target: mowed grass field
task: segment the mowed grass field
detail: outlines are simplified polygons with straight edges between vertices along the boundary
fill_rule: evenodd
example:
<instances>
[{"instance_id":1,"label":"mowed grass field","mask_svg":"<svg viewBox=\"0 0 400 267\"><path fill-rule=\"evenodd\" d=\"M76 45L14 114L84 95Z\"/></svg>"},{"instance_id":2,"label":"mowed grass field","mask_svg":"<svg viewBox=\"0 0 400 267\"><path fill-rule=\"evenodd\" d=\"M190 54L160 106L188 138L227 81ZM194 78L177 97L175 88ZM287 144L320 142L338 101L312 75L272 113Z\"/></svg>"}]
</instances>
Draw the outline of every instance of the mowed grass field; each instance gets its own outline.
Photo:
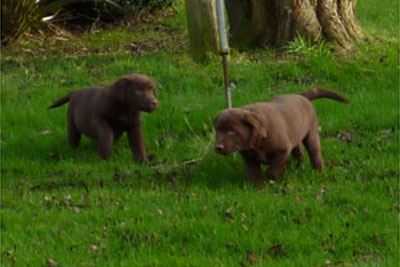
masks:
<instances>
[{"instance_id":1,"label":"mowed grass field","mask_svg":"<svg viewBox=\"0 0 400 267\"><path fill-rule=\"evenodd\" d=\"M1 68L1 264L5 266L187 266L399 266L399 127L398 2L390 0L358 2L357 17L369 39L347 55L334 55L326 45L312 47L299 40L291 44L285 51L255 50L245 52L233 51L230 61L233 106L239 106L258 101L265 101L279 94L300 92L312 86L331 88L345 95L350 101L348 105L324 99L314 101L321 127L321 139L326 168L322 173L313 172L308 157L299 168L291 161L283 178L275 183L267 182L261 190L248 185L241 157L223 156L215 154L213 121L219 110L225 108L221 62L218 56L206 64L195 64L187 54L187 31L183 4L142 24L130 24L73 36L33 38L12 49L3 50ZM154 77L158 84L158 97L161 105L153 114L143 114L143 129L148 153L153 155L150 164L134 164L125 135L120 139L110 160L104 161L98 157L94 141L84 137L77 151L68 145L66 135L66 106L53 110L47 109L51 103L68 92L92 85L108 85L122 75L138 71Z\"/></svg>"}]
</instances>

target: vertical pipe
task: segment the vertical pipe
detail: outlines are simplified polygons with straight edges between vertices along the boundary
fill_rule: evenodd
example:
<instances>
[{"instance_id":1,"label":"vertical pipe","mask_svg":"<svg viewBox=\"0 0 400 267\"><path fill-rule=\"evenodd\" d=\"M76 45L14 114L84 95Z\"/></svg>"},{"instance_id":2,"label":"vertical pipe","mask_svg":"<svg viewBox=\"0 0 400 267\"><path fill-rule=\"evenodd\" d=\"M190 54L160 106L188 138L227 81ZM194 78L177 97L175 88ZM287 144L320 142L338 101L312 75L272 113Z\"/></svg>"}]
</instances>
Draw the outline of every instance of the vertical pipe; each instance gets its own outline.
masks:
<instances>
[{"instance_id":1,"label":"vertical pipe","mask_svg":"<svg viewBox=\"0 0 400 267\"><path fill-rule=\"evenodd\" d=\"M228 53L229 50L226 30L225 22L225 18L224 9L223 0L216 0L217 17L218 23L219 33L220 41L220 45L221 53Z\"/></svg>"},{"instance_id":2,"label":"vertical pipe","mask_svg":"<svg viewBox=\"0 0 400 267\"><path fill-rule=\"evenodd\" d=\"M229 48L228 44L226 28L225 24L224 7L223 0L216 0L217 17L219 33L220 46L220 50L223 60L224 77L225 85L225 90L227 106L228 108L232 108L231 94L229 78L228 63L228 58Z\"/></svg>"},{"instance_id":3,"label":"vertical pipe","mask_svg":"<svg viewBox=\"0 0 400 267\"><path fill-rule=\"evenodd\" d=\"M230 87L229 80L228 61L228 53L226 52L227 53L222 53L223 62L224 72L224 79L226 96L226 100L228 109L232 108L231 92Z\"/></svg>"},{"instance_id":4,"label":"vertical pipe","mask_svg":"<svg viewBox=\"0 0 400 267\"><path fill-rule=\"evenodd\" d=\"M227 105L228 109L231 109L232 107L231 93L230 86L229 78L228 59L229 48L225 23L224 8L223 0L216 0L217 17L219 32L220 48L220 52L222 56L223 62L224 77L225 91ZM234 154L233 157L236 162L236 154Z\"/></svg>"}]
</instances>

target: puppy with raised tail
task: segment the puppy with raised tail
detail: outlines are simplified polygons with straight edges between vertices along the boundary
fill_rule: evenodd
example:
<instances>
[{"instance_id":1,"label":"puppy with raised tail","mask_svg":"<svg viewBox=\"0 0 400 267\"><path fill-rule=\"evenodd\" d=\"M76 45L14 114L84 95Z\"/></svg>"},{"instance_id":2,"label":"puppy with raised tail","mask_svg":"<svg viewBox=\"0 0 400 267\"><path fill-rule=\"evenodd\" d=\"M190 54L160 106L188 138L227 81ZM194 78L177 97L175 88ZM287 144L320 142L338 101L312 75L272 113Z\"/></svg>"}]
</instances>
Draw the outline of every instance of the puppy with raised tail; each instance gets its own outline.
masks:
<instances>
[{"instance_id":1,"label":"puppy with raised tail","mask_svg":"<svg viewBox=\"0 0 400 267\"><path fill-rule=\"evenodd\" d=\"M239 151L242 156L250 182L259 186L263 181L260 164L269 164L268 177L275 180L284 173L287 161L291 154L301 162L303 158L302 142L308 151L313 168L321 171L324 165L319 136L319 126L315 110L311 104L311 100L322 98L327 98L342 102L349 102L343 96L331 90L314 88L300 94L291 94L281 95L267 102L253 104L237 108L222 110L215 119L216 137L215 152L226 155Z\"/></svg>"},{"instance_id":2,"label":"puppy with raised tail","mask_svg":"<svg viewBox=\"0 0 400 267\"><path fill-rule=\"evenodd\" d=\"M134 160L139 162L147 160L146 152L141 127L140 111L150 112L154 111L158 106L158 102L155 93L155 84L153 80L147 76L140 74L130 74L122 77L112 84L106 87L96 87L88 88L72 92L52 104L49 108L55 108L69 102L67 115L68 125L68 141L73 147L78 147L81 139L81 133L98 141L98 153L103 159L107 159L111 156L113 148L113 144L125 131L127 133L129 144L132 151Z\"/></svg>"}]
</instances>

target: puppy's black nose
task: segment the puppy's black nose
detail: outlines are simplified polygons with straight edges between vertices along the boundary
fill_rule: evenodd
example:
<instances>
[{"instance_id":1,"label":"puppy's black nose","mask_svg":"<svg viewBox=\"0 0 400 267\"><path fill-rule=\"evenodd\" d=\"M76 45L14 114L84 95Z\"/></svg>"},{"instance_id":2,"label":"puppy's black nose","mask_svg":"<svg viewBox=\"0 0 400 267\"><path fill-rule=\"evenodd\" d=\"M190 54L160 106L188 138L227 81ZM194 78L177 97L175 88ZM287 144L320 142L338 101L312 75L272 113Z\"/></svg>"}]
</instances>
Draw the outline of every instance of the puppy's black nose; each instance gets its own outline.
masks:
<instances>
[{"instance_id":1,"label":"puppy's black nose","mask_svg":"<svg viewBox=\"0 0 400 267\"><path fill-rule=\"evenodd\" d=\"M222 144L216 144L215 146L215 150L220 153L224 151L224 145Z\"/></svg>"}]
</instances>

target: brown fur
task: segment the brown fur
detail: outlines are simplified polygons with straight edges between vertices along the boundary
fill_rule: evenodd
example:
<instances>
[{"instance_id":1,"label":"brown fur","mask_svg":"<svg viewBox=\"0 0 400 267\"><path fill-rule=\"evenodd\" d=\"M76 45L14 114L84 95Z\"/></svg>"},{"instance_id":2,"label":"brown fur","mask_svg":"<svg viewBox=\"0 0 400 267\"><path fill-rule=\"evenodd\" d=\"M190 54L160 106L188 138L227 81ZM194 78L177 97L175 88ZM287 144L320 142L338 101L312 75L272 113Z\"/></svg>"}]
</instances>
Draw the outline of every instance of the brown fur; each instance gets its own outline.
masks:
<instances>
[{"instance_id":1,"label":"brown fur","mask_svg":"<svg viewBox=\"0 0 400 267\"><path fill-rule=\"evenodd\" d=\"M67 117L68 121L68 139L70 144L75 147L79 146L81 134L98 140L98 153L104 159L108 159L111 155L114 142L125 132L127 132L128 139L133 155L134 160L139 161L144 161L147 159L141 127L140 111L151 112L155 110L158 104L155 94L155 84L149 77L139 74L133 74L122 77L114 83L106 87L96 87L88 88L72 92L66 96L54 102L49 108L54 108L69 102Z\"/></svg>"},{"instance_id":2,"label":"brown fur","mask_svg":"<svg viewBox=\"0 0 400 267\"><path fill-rule=\"evenodd\" d=\"M343 102L348 102L345 98L333 91L325 89L314 88L300 94L289 94L279 96L267 102L248 105L243 107L224 110L218 114L215 121L216 134L216 152L223 154L229 154L239 151L242 155L249 178L252 183L258 185L262 183L262 177L260 164L269 164L268 176L273 179L280 177L284 172L288 158L292 153L301 163L303 156L302 142L310 155L311 162L314 168L321 171L324 165L321 150L318 130L319 128L316 113L310 100L320 98L328 98Z\"/></svg>"}]
</instances>

